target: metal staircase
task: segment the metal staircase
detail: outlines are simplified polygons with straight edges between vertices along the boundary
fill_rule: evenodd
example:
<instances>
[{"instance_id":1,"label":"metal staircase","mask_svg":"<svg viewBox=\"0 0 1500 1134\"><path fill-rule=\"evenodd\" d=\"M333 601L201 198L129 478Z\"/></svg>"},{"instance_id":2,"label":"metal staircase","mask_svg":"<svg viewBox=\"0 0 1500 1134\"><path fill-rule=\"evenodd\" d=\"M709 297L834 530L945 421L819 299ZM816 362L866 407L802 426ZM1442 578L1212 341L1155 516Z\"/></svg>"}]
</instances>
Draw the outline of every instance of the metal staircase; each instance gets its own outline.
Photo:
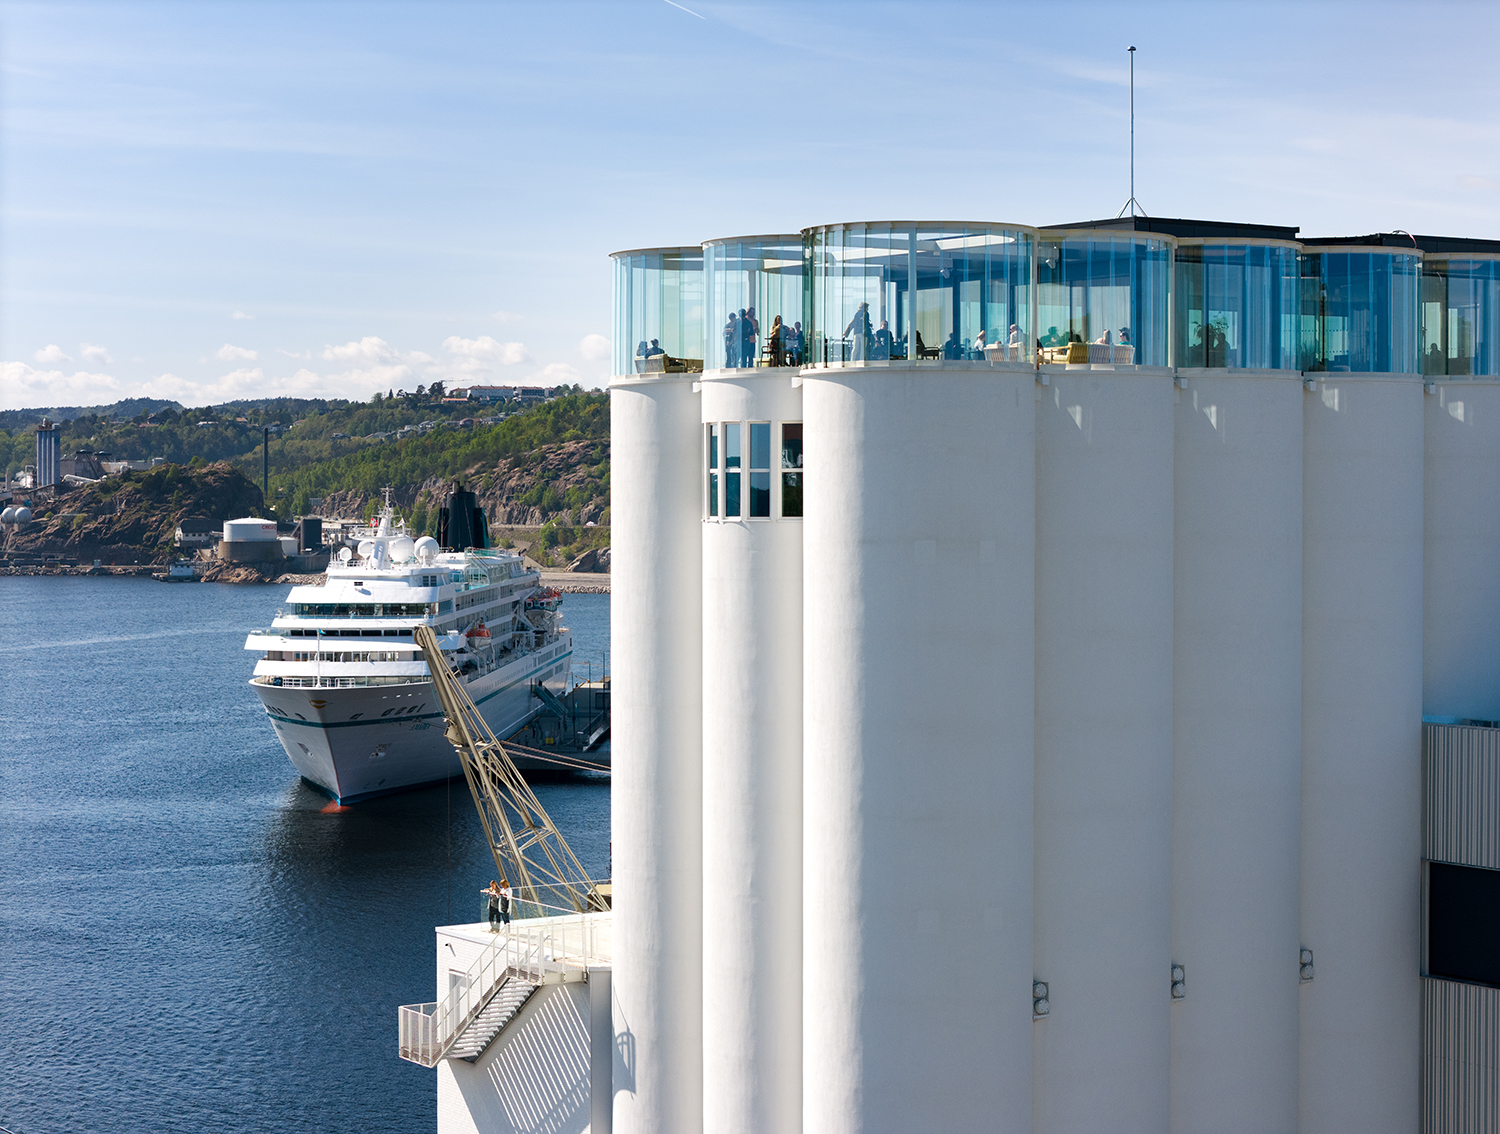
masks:
<instances>
[{"instance_id":1,"label":"metal staircase","mask_svg":"<svg viewBox=\"0 0 1500 1134\"><path fill-rule=\"evenodd\" d=\"M445 1056L474 1062L511 1020L539 986L508 972L490 997L468 1023L460 1029Z\"/></svg>"},{"instance_id":2,"label":"metal staircase","mask_svg":"<svg viewBox=\"0 0 1500 1134\"><path fill-rule=\"evenodd\" d=\"M558 716L560 721L567 722L570 713L557 696L550 691L544 684L537 682L532 687L533 694L549 709Z\"/></svg>"},{"instance_id":3,"label":"metal staircase","mask_svg":"<svg viewBox=\"0 0 1500 1134\"><path fill-rule=\"evenodd\" d=\"M444 1059L475 1060L508 1026L528 999L543 985L587 981L588 966L609 953L607 915L570 915L514 925L487 945L444 1001L400 1006L398 1055L404 1059L431 1068Z\"/></svg>"}]
</instances>

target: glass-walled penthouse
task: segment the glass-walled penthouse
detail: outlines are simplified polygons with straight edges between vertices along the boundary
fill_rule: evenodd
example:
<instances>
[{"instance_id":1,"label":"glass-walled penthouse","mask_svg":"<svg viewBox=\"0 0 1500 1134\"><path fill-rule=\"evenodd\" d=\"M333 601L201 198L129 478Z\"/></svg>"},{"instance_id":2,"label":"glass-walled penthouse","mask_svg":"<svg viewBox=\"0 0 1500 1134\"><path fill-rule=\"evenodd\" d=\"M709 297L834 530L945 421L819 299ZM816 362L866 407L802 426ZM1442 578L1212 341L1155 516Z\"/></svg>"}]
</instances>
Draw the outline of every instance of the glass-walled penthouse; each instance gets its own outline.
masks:
<instances>
[{"instance_id":1,"label":"glass-walled penthouse","mask_svg":"<svg viewBox=\"0 0 1500 1134\"><path fill-rule=\"evenodd\" d=\"M698 372L704 368L704 297L703 252L701 246L627 251L614 254L614 305L612 359L614 374Z\"/></svg>"},{"instance_id":2,"label":"glass-walled penthouse","mask_svg":"<svg viewBox=\"0 0 1500 1134\"><path fill-rule=\"evenodd\" d=\"M1422 264L1422 373L1430 375L1465 376L1492 376L1500 374L1500 256L1444 257L1429 255Z\"/></svg>"},{"instance_id":3,"label":"glass-walled penthouse","mask_svg":"<svg viewBox=\"0 0 1500 1134\"><path fill-rule=\"evenodd\" d=\"M802 236L796 234L732 238L704 243L704 275L708 306L705 365L707 369L754 367L802 366L805 353L803 325L804 283Z\"/></svg>"},{"instance_id":4,"label":"glass-walled penthouse","mask_svg":"<svg viewBox=\"0 0 1500 1134\"><path fill-rule=\"evenodd\" d=\"M1302 371L1322 372L1419 373L1421 369L1421 254L1414 248L1404 251L1387 248L1327 247L1306 246L1300 261L1301 281L1299 328L1299 360Z\"/></svg>"},{"instance_id":5,"label":"glass-walled penthouse","mask_svg":"<svg viewBox=\"0 0 1500 1134\"><path fill-rule=\"evenodd\" d=\"M1173 240L1159 235L1103 230L1076 230L1063 232L1044 231L1038 246L1037 321L1041 361L1051 363L1169 366L1169 300L1173 261Z\"/></svg>"},{"instance_id":6,"label":"glass-walled penthouse","mask_svg":"<svg viewBox=\"0 0 1500 1134\"><path fill-rule=\"evenodd\" d=\"M805 261L808 278L804 324L808 365L892 360L1032 362L1035 340L1031 321L1034 229L935 222L883 222L826 226L804 230Z\"/></svg>"},{"instance_id":7,"label":"glass-walled penthouse","mask_svg":"<svg viewBox=\"0 0 1500 1134\"><path fill-rule=\"evenodd\" d=\"M1298 369L1299 262L1297 245L1287 242L1206 242L1182 240L1176 250L1174 278L1174 309L1175 365L1181 367L1249 369Z\"/></svg>"}]
</instances>

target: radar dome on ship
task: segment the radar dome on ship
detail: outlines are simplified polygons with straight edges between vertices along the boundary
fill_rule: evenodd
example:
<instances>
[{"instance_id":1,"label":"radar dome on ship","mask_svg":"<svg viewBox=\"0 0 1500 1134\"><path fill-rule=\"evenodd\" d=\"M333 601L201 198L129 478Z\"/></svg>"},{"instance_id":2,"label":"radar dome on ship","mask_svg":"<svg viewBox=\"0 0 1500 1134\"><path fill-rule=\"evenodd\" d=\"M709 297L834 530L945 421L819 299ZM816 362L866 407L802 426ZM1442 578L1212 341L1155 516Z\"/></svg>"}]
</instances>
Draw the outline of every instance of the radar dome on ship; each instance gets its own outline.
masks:
<instances>
[{"instance_id":1,"label":"radar dome on ship","mask_svg":"<svg viewBox=\"0 0 1500 1134\"><path fill-rule=\"evenodd\" d=\"M437 541L430 536L422 536L414 543L414 553L416 558L425 563L430 563L438 553L439 547Z\"/></svg>"},{"instance_id":2,"label":"radar dome on ship","mask_svg":"<svg viewBox=\"0 0 1500 1134\"><path fill-rule=\"evenodd\" d=\"M373 555L375 546L374 540L363 540L358 544L357 553L361 559L370 559Z\"/></svg>"},{"instance_id":3,"label":"radar dome on ship","mask_svg":"<svg viewBox=\"0 0 1500 1134\"><path fill-rule=\"evenodd\" d=\"M396 563L402 563L412 559L414 555L415 543L410 537L400 536L390 541L388 548L388 553L391 560Z\"/></svg>"}]
</instances>

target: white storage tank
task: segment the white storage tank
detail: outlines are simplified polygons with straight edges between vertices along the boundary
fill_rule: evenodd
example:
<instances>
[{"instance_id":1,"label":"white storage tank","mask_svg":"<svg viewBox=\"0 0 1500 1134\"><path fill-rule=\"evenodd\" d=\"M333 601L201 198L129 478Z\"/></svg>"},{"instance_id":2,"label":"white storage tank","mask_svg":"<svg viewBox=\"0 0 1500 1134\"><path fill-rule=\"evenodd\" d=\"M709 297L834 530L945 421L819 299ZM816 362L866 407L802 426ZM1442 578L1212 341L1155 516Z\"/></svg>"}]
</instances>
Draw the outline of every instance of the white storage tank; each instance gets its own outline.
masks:
<instances>
[{"instance_id":1,"label":"white storage tank","mask_svg":"<svg viewBox=\"0 0 1500 1134\"><path fill-rule=\"evenodd\" d=\"M224 521L222 538L226 542L240 542L273 541L278 539L276 521L259 518L248 517Z\"/></svg>"},{"instance_id":2,"label":"white storage tank","mask_svg":"<svg viewBox=\"0 0 1500 1134\"><path fill-rule=\"evenodd\" d=\"M1500 522L1500 404L1500 256L1474 254L1428 255L1423 260L1423 286L1429 347L1422 361L1430 392L1425 400L1424 596L1424 713L1438 717L1500 721Z\"/></svg>"},{"instance_id":3,"label":"white storage tank","mask_svg":"<svg viewBox=\"0 0 1500 1134\"><path fill-rule=\"evenodd\" d=\"M1301 729L1302 447L1303 386L1297 369L1234 372L1214 368L1183 371L1176 409L1174 568L1174 723L1172 961L1185 977L1172 1004L1172 1130L1247 1133L1296 1129L1299 929L1298 876Z\"/></svg>"},{"instance_id":4,"label":"white storage tank","mask_svg":"<svg viewBox=\"0 0 1500 1134\"><path fill-rule=\"evenodd\" d=\"M1419 254L1412 248L1365 247L1354 243L1308 248L1303 269L1317 286L1321 355L1308 361L1318 386L1305 400L1303 467L1304 511L1301 943L1315 955L1315 978L1302 989L1300 1130L1305 1134L1408 1132L1419 1124L1420 1014L1420 730L1422 694L1424 390L1420 373Z\"/></svg>"},{"instance_id":5,"label":"white storage tank","mask_svg":"<svg viewBox=\"0 0 1500 1134\"><path fill-rule=\"evenodd\" d=\"M1179 241L1173 288L1178 380L1175 430L1173 911L1172 960L1184 977L1172 1000L1172 1130L1243 1134L1296 1129L1299 935L1298 872L1301 726L1302 386L1295 333L1300 293L1297 248L1291 240L1237 233Z\"/></svg>"},{"instance_id":6,"label":"white storage tank","mask_svg":"<svg viewBox=\"0 0 1500 1134\"><path fill-rule=\"evenodd\" d=\"M807 469L804 587L805 633L804 928L804 1128L832 1134L927 1130L937 1114L950 1129L984 1129L1010 1134L1031 1129L1034 438L1033 373L922 372L891 369L821 369L803 379ZM971 941L976 965L955 964Z\"/></svg>"},{"instance_id":7,"label":"white storage tank","mask_svg":"<svg viewBox=\"0 0 1500 1134\"><path fill-rule=\"evenodd\" d=\"M795 1134L802 1130L802 651L801 392L792 386L794 369L708 371L701 386L704 447L703 600L704 1128L726 1134Z\"/></svg>"},{"instance_id":8,"label":"white storage tank","mask_svg":"<svg viewBox=\"0 0 1500 1134\"><path fill-rule=\"evenodd\" d=\"M702 916L702 584L701 421L695 381L703 356L701 247L615 254L615 378L611 385L613 560L611 612L613 691L611 820L614 900L614 965L612 974L615 1044L613 1131L617 1134L699 1134L702 1130Z\"/></svg>"},{"instance_id":9,"label":"white storage tank","mask_svg":"<svg viewBox=\"0 0 1500 1134\"><path fill-rule=\"evenodd\" d=\"M1037 1134L1108 1131L1156 1134L1167 1129L1168 1098L1172 723L1173 381L1163 368L1063 372L1057 367L1037 406L1035 970L1048 985L1051 1009L1035 1030Z\"/></svg>"}]
</instances>

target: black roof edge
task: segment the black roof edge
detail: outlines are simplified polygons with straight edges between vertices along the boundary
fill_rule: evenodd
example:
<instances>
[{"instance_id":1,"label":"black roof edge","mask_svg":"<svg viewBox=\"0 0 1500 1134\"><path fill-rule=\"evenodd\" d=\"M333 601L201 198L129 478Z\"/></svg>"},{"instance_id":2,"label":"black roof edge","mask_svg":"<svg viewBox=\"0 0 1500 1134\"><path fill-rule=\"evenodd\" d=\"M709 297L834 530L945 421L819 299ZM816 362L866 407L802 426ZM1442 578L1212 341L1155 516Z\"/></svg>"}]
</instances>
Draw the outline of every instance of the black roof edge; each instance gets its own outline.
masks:
<instances>
[{"instance_id":1,"label":"black roof edge","mask_svg":"<svg viewBox=\"0 0 1500 1134\"><path fill-rule=\"evenodd\" d=\"M1500 254L1500 240L1419 235L1402 232L1390 232L1355 236L1304 238L1302 243L1311 246L1315 245L1414 248L1429 254L1452 254L1473 253Z\"/></svg>"},{"instance_id":2,"label":"black roof edge","mask_svg":"<svg viewBox=\"0 0 1500 1134\"><path fill-rule=\"evenodd\" d=\"M1040 226L1044 229L1101 229L1159 233L1186 238L1247 238L1298 241L1299 227L1187 219L1129 216L1073 223Z\"/></svg>"}]
</instances>

